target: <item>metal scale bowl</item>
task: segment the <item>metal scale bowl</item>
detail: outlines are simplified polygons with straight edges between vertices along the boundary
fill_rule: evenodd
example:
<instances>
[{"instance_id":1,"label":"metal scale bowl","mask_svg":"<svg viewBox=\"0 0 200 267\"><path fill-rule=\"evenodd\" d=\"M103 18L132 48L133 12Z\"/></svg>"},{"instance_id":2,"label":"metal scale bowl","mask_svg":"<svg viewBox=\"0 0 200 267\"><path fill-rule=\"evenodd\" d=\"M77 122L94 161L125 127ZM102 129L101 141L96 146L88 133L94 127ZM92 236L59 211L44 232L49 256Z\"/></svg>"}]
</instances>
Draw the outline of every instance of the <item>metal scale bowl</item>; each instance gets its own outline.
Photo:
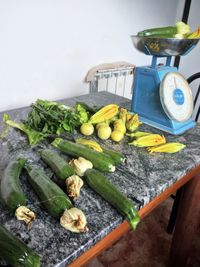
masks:
<instances>
[{"instance_id":1,"label":"metal scale bowl","mask_svg":"<svg viewBox=\"0 0 200 267\"><path fill-rule=\"evenodd\" d=\"M187 82L184 78L178 71L176 67L170 66L171 60L173 56L183 56L187 54L195 47L199 40L200 39L187 39L165 38L145 37L131 36L132 41L135 48L144 54L153 56L151 66L136 67L134 78L132 104L131 111L138 114L141 121L152 126L172 134L178 135L195 126L195 122L191 118L193 110L193 99L191 90ZM157 64L157 59L163 57L167 59L165 65L161 64Z\"/></svg>"}]
</instances>

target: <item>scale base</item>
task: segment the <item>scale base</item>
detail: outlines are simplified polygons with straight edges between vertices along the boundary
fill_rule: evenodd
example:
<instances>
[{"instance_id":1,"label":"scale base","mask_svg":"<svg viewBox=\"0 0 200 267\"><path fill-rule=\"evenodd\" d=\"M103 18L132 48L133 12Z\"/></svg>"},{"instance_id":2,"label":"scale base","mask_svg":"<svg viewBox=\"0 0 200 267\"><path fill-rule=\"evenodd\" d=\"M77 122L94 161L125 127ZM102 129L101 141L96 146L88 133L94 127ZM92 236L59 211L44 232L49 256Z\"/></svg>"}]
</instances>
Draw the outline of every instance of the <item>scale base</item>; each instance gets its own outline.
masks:
<instances>
[{"instance_id":1,"label":"scale base","mask_svg":"<svg viewBox=\"0 0 200 267\"><path fill-rule=\"evenodd\" d=\"M191 119L183 123L180 123L170 120L169 121L171 125L167 126L159 123L155 121L151 121L153 120L147 118L140 115L139 114L139 119L144 123L153 127L169 133L175 135L179 135L190 129L195 127L196 126L196 122Z\"/></svg>"},{"instance_id":2,"label":"scale base","mask_svg":"<svg viewBox=\"0 0 200 267\"><path fill-rule=\"evenodd\" d=\"M160 85L166 74L173 72L177 73L177 68L170 66L171 57L167 57L166 65L156 65L157 58L153 57L151 66L137 67L135 71L132 102L131 111L138 114L139 118L142 122L166 132L174 135L178 135L183 133L191 128L195 127L196 124L191 118L186 121L182 122L175 121L167 115L162 106L159 91Z\"/></svg>"}]
</instances>

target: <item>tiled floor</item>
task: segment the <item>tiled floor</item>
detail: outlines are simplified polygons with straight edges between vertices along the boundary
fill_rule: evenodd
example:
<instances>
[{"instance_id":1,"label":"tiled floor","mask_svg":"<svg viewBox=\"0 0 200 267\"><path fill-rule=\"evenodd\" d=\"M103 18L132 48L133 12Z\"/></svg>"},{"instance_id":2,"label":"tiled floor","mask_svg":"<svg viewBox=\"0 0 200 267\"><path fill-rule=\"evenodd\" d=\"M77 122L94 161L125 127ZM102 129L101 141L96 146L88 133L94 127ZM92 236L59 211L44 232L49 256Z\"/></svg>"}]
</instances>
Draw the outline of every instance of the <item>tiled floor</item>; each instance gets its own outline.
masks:
<instances>
[{"instance_id":1,"label":"tiled floor","mask_svg":"<svg viewBox=\"0 0 200 267\"><path fill-rule=\"evenodd\" d=\"M119 241L109 249L105 251L87 265L87 267L166 267L168 262L168 257L171 241L172 236L166 233L166 229L168 221L172 203L172 199L168 199L153 212L140 223L136 232L132 232L132 231L127 234ZM188 267L200 267L200 228L195 237L191 253L188 264Z\"/></svg>"}]
</instances>

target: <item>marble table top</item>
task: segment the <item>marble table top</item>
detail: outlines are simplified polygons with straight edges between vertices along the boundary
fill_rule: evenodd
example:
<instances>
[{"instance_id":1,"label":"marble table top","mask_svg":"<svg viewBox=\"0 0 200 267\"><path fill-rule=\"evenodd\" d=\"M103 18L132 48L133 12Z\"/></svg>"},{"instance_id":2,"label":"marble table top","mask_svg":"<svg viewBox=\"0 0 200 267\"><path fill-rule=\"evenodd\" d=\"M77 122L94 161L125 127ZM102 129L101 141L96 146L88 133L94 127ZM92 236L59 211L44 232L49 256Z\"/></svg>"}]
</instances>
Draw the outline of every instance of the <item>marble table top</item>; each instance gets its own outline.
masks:
<instances>
[{"instance_id":1,"label":"marble table top","mask_svg":"<svg viewBox=\"0 0 200 267\"><path fill-rule=\"evenodd\" d=\"M21 178L23 190L26 194L28 201L28 206L36 212L37 217L30 230L22 223L16 220L14 216L7 211L0 202L0 223L38 253L42 259L42 266L49 267L63 267L69 264L103 238L121 223L123 222L123 217L111 206L85 184L81 192L80 198L74 201L74 205L84 211L87 217L89 232L80 234L71 233L60 226L58 221L50 216L42 207L37 197L27 182L26 174L23 173ZM172 154L148 154L144 148L138 148L128 145L128 136L118 144L108 140L104 142L104 146L122 152L126 157L125 163L119 165L114 173L105 174L111 182L133 202L138 210L145 205L196 166L200 164L200 123L196 127L179 136L175 136L165 133L146 125L141 125L139 130L162 134L166 137L167 141L180 142L186 144L186 148L178 153ZM7 136L0 139L0 173L2 173L8 162L11 158L17 155L23 155L44 168L49 177L55 178L51 170L38 158L35 147L31 147L28 143L25 135L16 129L10 128ZM85 102L90 105L96 105L101 106L110 103L118 103L119 105L130 109L130 100L105 92L100 92L64 100L62 102L68 105L73 105L78 101ZM27 116L29 108L22 108L6 112L14 120L19 121ZM2 122L3 113L0 113L0 122ZM4 262L0 262L0 265L4 266ZM0 131L2 128L2 123L0 123Z\"/></svg>"}]
</instances>

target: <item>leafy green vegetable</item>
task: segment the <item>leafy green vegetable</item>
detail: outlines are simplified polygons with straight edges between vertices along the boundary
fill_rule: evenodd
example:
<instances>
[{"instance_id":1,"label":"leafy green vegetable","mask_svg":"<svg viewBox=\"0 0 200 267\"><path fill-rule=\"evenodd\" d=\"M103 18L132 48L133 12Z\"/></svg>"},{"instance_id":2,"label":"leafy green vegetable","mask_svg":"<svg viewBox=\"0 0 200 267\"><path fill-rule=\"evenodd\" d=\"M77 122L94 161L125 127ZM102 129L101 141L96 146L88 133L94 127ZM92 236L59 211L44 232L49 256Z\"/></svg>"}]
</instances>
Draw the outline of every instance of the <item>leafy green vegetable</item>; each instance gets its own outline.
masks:
<instances>
[{"instance_id":1,"label":"leafy green vegetable","mask_svg":"<svg viewBox=\"0 0 200 267\"><path fill-rule=\"evenodd\" d=\"M60 134L65 131L69 132L73 132L76 127L80 126L84 122L88 121L88 113L83 106L79 104L73 109L65 105L55 102L44 100L39 99L31 105L31 111L29 112L27 120L23 122L31 128L37 131L47 134Z\"/></svg>"},{"instance_id":2,"label":"leafy green vegetable","mask_svg":"<svg viewBox=\"0 0 200 267\"><path fill-rule=\"evenodd\" d=\"M8 114L4 114L3 121L8 125L18 129L24 132L27 136L30 144L35 144L45 138L50 134L54 134L59 135L65 132L72 132L81 125L89 120L90 113L89 113L83 103L77 103L74 108L69 107L63 104L51 101L38 99L36 102L31 105L31 109L27 117L27 119L19 123L11 120ZM6 128L5 130L0 137L3 137L3 133L5 136Z\"/></svg>"},{"instance_id":3,"label":"leafy green vegetable","mask_svg":"<svg viewBox=\"0 0 200 267\"><path fill-rule=\"evenodd\" d=\"M27 136L30 144L35 144L42 140L45 136L45 135L40 132L38 132L32 129L23 123L18 123L14 121L11 120L8 114L4 114L3 119L3 120L6 124L10 126L18 129L24 132Z\"/></svg>"},{"instance_id":4,"label":"leafy green vegetable","mask_svg":"<svg viewBox=\"0 0 200 267\"><path fill-rule=\"evenodd\" d=\"M2 130L0 134L0 139L1 139L7 136L9 128L9 124L8 126L5 122L2 126L3 126ZM4 114L3 119L3 121L7 121L5 120L9 119L9 115L8 114Z\"/></svg>"},{"instance_id":5,"label":"leafy green vegetable","mask_svg":"<svg viewBox=\"0 0 200 267\"><path fill-rule=\"evenodd\" d=\"M88 113L84 107L79 103L77 103L76 106L76 111L78 114L80 118L80 122L81 124L87 122L89 120L89 116Z\"/></svg>"}]
</instances>

